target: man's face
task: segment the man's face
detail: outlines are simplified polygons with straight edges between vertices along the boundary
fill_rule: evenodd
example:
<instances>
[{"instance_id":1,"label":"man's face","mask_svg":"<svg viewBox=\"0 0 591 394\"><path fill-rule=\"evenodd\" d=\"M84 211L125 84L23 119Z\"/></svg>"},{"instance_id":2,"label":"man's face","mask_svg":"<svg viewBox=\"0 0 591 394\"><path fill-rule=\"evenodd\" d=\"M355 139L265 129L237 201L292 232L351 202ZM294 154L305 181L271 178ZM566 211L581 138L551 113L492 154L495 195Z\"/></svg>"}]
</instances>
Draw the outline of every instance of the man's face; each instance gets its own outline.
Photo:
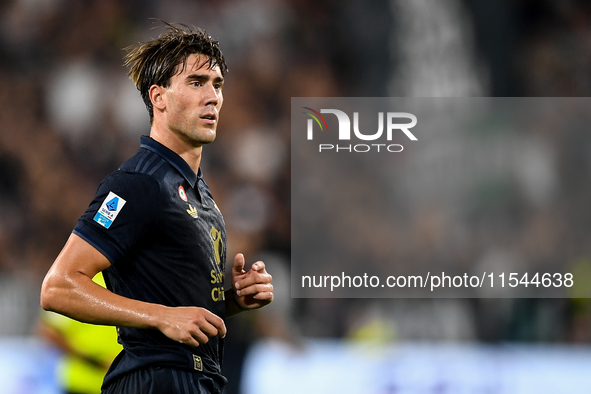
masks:
<instances>
[{"instance_id":1,"label":"man's face","mask_svg":"<svg viewBox=\"0 0 591 394\"><path fill-rule=\"evenodd\" d=\"M208 64L209 58L203 55L191 54L187 59L185 68L182 72L173 76L170 81L170 85L166 90L166 118L168 128L191 146L200 146L214 141L216 136L216 130L219 119L219 113L223 103L222 89L224 81L218 65L210 69Z\"/></svg>"}]
</instances>

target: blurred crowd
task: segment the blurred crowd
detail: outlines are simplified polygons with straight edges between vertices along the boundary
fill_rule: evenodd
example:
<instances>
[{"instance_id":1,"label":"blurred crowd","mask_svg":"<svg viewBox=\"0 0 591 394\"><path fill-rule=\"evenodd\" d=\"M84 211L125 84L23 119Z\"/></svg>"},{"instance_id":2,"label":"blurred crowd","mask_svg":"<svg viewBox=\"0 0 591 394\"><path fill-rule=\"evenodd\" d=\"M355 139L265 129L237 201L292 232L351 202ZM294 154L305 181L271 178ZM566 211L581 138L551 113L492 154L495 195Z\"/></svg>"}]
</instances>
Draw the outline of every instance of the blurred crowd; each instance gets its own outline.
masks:
<instances>
[{"instance_id":1,"label":"blurred crowd","mask_svg":"<svg viewBox=\"0 0 591 394\"><path fill-rule=\"evenodd\" d=\"M0 283L0 335L26 335L32 332L38 311L38 297L41 281L104 177L137 151L140 135L149 133L148 114L123 65L124 48L159 35L162 30L158 19L203 27L220 41L229 69L224 90L225 101L216 142L205 148L202 170L228 225L228 257L240 251L251 261L263 255L274 278L277 302L267 310L231 323L239 334L234 349L244 349L255 336L272 336L296 341L298 335L359 338L378 334L390 339L572 341L591 341L590 305L582 300L397 300L289 299L290 231L290 97L389 96L586 96L591 94L591 6L585 1L522 0L509 2L466 0L379 0L375 1L247 0L199 1L177 0L11 0L0 3ZM570 127L541 132L542 148L534 152L553 178L537 208L519 215L517 227L525 239L511 249L527 258L521 247L550 259L569 259L585 268L591 256L586 242L590 220L591 138L584 121ZM444 213L433 211L407 218L414 241L406 244L405 254L429 258L444 237ZM503 222L492 208L488 215L499 220L478 219L500 227L480 229L502 238L504 226L514 226L514 216ZM492 195L505 212L519 211L519 197ZM450 258L475 259L471 249Z\"/></svg>"}]
</instances>

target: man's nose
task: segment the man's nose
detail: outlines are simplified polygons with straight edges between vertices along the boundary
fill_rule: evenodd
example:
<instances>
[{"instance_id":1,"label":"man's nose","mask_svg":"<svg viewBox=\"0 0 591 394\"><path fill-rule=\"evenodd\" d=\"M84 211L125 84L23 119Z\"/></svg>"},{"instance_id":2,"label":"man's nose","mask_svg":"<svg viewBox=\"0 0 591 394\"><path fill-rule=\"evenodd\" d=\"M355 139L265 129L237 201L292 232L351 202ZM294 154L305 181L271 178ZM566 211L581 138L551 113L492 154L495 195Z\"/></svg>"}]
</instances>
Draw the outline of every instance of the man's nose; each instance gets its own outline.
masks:
<instances>
[{"instance_id":1,"label":"man's nose","mask_svg":"<svg viewBox=\"0 0 591 394\"><path fill-rule=\"evenodd\" d=\"M218 96L221 94L213 85L208 83L205 88L204 97L206 102L205 105L214 104L212 105L217 105L219 101L220 97Z\"/></svg>"}]
</instances>

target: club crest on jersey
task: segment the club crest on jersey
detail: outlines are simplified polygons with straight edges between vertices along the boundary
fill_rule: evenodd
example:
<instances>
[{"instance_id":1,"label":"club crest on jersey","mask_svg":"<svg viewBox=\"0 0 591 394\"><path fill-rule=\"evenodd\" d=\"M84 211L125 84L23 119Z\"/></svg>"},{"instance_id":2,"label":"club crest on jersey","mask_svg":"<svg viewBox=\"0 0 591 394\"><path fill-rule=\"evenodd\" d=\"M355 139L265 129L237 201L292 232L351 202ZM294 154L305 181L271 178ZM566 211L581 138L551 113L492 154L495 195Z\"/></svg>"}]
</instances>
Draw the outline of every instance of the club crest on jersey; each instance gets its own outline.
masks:
<instances>
[{"instance_id":1,"label":"club crest on jersey","mask_svg":"<svg viewBox=\"0 0 591 394\"><path fill-rule=\"evenodd\" d=\"M210 231L210 237L213 244L214 250L214 254L215 260L218 265L221 263L221 258L223 253L224 245L221 231L212 226L211 230Z\"/></svg>"},{"instance_id":2,"label":"club crest on jersey","mask_svg":"<svg viewBox=\"0 0 591 394\"><path fill-rule=\"evenodd\" d=\"M178 191L180 197L183 201L187 201L188 200L186 194L185 190L184 190L183 186L179 186Z\"/></svg>"},{"instance_id":3,"label":"club crest on jersey","mask_svg":"<svg viewBox=\"0 0 591 394\"><path fill-rule=\"evenodd\" d=\"M127 203L124 199L112 192L109 192L108 196L105 199L101 205L93 219L96 222L107 229L110 227L123 207Z\"/></svg>"}]
</instances>

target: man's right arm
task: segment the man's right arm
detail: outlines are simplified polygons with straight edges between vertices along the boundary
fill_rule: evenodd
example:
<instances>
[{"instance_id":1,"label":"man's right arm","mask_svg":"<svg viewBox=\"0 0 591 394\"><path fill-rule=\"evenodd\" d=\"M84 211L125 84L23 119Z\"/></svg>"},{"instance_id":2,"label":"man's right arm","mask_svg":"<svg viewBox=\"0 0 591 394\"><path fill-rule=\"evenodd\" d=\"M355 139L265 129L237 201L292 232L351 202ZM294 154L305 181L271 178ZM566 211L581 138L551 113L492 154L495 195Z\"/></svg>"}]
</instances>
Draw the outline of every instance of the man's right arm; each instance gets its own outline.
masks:
<instances>
[{"instance_id":1,"label":"man's right arm","mask_svg":"<svg viewBox=\"0 0 591 394\"><path fill-rule=\"evenodd\" d=\"M192 307L170 307L131 299L117 295L93 282L92 278L99 272L111 266L109 260L100 252L76 234L72 234L45 277L41 291L41 305L43 309L63 314L79 321L94 324L111 325L147 329L157 329L172 340L197 347L201 343L207 343L208 337L218 335L225 337L226 327L222 319L204 308Z\"/></svg>"}]
</instances>

